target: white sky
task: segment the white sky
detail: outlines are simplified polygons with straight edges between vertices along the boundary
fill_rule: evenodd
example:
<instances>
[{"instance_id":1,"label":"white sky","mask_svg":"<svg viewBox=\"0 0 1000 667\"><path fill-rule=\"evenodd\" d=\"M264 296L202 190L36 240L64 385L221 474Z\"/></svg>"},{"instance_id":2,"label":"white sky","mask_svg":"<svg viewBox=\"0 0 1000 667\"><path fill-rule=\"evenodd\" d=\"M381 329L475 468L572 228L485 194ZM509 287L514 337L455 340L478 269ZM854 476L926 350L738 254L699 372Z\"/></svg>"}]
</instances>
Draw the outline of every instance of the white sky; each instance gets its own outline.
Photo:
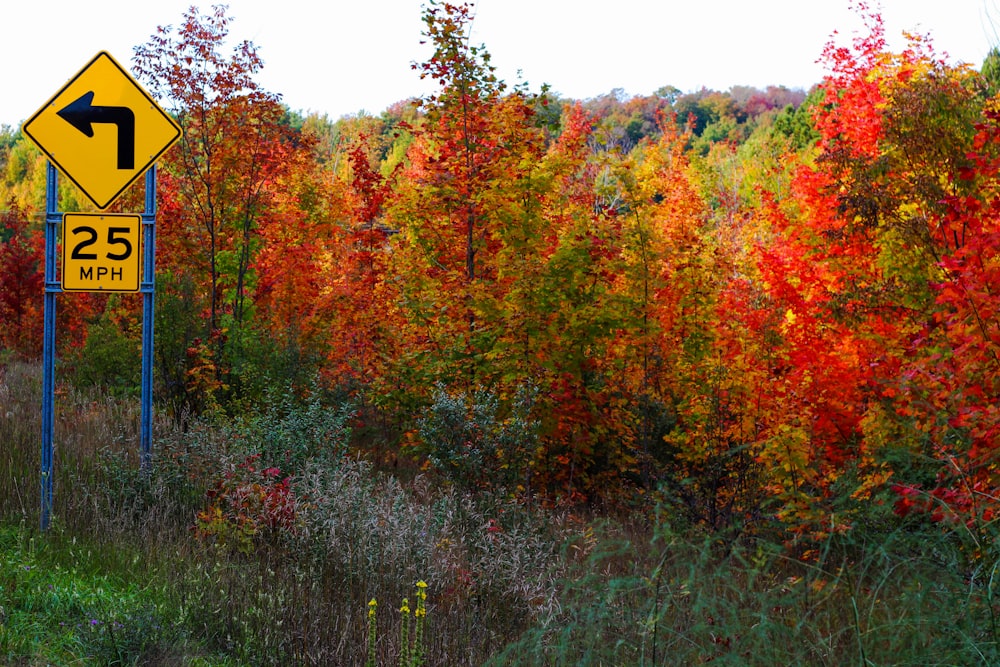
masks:
<instances>
[{"instance_id":1,"label":"white sky","mask_svg":"<svg viewBox=\"0 0 1000 667\"><path fill-rule=\"evenodd\" d=\"M547 82L561 96L585 100L621 87L628 95L649 94L667 84L688 92L704 87L725 91L734 85L808 87L821 79L824 70L815 62L835 29L845 44L860 26L846 0L478 0L472 42L485 45L501 79L512 85L522 78L534 92ZM254 41L266 65L257 79L294 110L324 112L334 118L363 111L378 114L394 102L431 91L409 67L428 53L421 45L421 0L229 0L230 37ZM109 52L128 69L135 46L147 41L158 25L179 24L186 9L193 4L209 14L211 2L192 0L4 0L0 15L4 29L0 44L0 124L17 125L30 116L101 49ZM931 35L937 51L953 63L968 62L978 67L991 46L1000 40L1000 0L870 0L873 6L881 6L892 48L902 48L902 30Z\"/></svg>"}]
</instances>

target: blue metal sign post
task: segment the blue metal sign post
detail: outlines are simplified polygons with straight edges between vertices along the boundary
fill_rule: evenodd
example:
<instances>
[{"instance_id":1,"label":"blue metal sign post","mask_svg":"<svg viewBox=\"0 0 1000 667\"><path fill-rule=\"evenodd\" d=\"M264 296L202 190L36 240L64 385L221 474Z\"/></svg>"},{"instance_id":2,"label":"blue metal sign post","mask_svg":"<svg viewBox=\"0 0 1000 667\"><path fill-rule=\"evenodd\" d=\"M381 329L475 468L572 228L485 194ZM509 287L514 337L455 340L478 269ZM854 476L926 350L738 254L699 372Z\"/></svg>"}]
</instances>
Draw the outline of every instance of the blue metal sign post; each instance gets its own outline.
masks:
<instances>
[{"instance_id":1,"label":"blue metal sign post","mask_svg":"<svg viewBox=\"0 0 1000 667\"><path fill-rule=\"evenodd\" d=\"M143 276L140 290L143 295L141 406L140 451L140 469L148 474L151 465L152 433L154 312L155 272L156 173L156 168L154 164L146 174L145 211L142 217L144 237Z\"/></svg>"},{"instance_id":2,"label":"blue metal sign post","mask_svg":"<svg viewBox=\"0 0 1000 667\"><path fill-rule=\"evenodd\" d=\"M45 532L50 526L54 494L53 457L56 320L56 296L63 291L56 272L58 230L64 215L58 211L58 173L50 161L47 170L46 197L43 350L42 423L40 474L41 507L40 512L40 529ZM156 195L156 168L154 164L146 173L145 211L142 216L143 236L143 274L140 290L143 297L142 354L140 448L140 469L146 473L150 471L152 456L153 364L154 324Z\"/></svg>"},{"instance_id":3,"label":"blue metal sign post","mask_svg":"<svg viewBox=\"0 0 1000 667\"><path fill-rule=\"evenodd\" d=\"M56 296L62 290L56 275L56 236L61 217L58 211L58 175L51 161L47 167L45 241L43 353L41 475L40 483L41 497L40 525L43 531L48 530L53 502L53 436L54 414Z\"/></svg>"}]
</instances>

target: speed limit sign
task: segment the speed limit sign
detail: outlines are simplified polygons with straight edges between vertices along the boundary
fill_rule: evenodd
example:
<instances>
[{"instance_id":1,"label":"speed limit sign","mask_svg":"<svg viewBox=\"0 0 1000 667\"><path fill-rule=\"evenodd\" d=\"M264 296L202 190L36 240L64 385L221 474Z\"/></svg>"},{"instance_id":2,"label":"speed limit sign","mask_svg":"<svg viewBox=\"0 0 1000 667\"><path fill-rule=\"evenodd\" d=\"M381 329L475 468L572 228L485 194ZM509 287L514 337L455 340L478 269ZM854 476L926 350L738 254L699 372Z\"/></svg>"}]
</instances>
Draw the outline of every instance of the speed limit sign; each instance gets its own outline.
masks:
<instances>
[{"instance_id":1,"label":"speed limit sign","mask_svg":"<svg viewBox=\"0 0 1000 667\"><path fill-rule=\"evenodd\" d=\"M67 213L63 215L62 256L62 290L67 291L104 292L137 292L140 288L141 264L141 216L133 214Z\"/></svg>"}]
</instances>

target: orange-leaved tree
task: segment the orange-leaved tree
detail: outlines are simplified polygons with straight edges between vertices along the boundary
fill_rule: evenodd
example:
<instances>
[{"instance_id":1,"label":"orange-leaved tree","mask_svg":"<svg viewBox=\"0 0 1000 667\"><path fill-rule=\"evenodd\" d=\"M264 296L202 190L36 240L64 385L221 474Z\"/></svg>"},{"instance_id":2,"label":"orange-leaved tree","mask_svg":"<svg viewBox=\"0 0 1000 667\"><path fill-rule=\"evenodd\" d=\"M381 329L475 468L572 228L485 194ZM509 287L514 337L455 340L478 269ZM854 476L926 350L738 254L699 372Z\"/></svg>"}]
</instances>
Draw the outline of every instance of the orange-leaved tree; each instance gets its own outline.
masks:
<instances>
[{"instance_id":1,"label":"orange-leaved tree","mask_svg":"<svg viewBox=\"0 0 1000 667\"><path fill-rule=\"evenodd\" d=\"M206 398L230 388L244 375L229 371L245 363L254 346L248 340L256 279L254 265L260 246L259 229L269 223L275 189L294 159L290 155L305 148L299 135L285 121L285 111L277 96L264 90L254 78L263 65L254 43L241 41L228 58L222 52L231 21L220 4L208 16L191 7L178 28L160 27L147 43L135 48L134 67L154 95L164 101L184 130L182 140L164 157L164 169L172 178L162 197L175 196L178 204L162 206L161 261L165 288L174 283L186 285L182 299L195 301L203 321L202 329L177 349L188 357L185 382L198 386Z\"/></svg>"},{"instance_id":2,"label":"orange-leaved tree","mask_svg":"<svg viewBox=\"0 0 1000 667\"><path fill-rule=\"evenodd\" d=\"M395 200L387 211L386 223L400 234L394 241L393 272L406 278L395 283L407 318L409 370L418 362L423 378L411 385L430 384L437 380L471 387L497 379L489 359L505 315L500 304L512 281L504 260L517 261L518 253L535 252L532 241L537 232L537 209L530 191L538 185L531 175L543 149L543 132L535 126L532 99L522 91L509 92L494 74L486 51L467 42L472 19L470 6L432 3L425 11L426 36L436 49L428 62L418 66L423 76L439 81L442 90L422 102L423 117L413 126L406 167L400 172Z\"/></svg>"}]
</instances>

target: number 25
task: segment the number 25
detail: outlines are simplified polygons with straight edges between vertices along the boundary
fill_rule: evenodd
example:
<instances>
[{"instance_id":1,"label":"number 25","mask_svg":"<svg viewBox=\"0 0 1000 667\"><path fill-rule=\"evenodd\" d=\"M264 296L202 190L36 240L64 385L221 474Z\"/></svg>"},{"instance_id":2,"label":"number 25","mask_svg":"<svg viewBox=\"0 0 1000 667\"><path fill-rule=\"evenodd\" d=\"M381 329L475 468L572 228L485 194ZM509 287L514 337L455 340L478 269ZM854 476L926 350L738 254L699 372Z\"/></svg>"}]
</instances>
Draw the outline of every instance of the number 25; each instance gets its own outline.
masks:
<instances>
[{"instance_id":1,"label":"number 25","mask_svg":"<svg viewBox=\"0 0 1000 667\"><path fill-rule=\"evenodd\" d=\"M83 234L89 237L75 244L70 257L77 260L98 260L98 255L94 252L88 252L84 250L98 242L98 232L93 227L82 225L71 229L73 235ZM127 259L132 253L133 247L129 239L118 236L122 234L128 234L130 230L126 227L108 227L107 232L107 245L112 246L122 245L121 252L109 252L105 255L111 260L120 261Z\"/></svg>"}]
</instances>

